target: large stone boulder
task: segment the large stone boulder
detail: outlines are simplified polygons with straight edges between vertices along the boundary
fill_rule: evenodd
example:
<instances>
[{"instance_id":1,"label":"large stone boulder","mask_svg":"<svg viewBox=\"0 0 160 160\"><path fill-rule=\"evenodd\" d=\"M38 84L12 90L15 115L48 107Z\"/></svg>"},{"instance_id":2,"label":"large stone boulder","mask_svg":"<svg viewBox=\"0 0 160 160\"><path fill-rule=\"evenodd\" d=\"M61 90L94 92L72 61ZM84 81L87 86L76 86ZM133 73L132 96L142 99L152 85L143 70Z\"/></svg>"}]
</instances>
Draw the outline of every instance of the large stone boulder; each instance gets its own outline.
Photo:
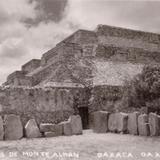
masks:
<instances>
[{"instance_id":1,"label":"large stone boulder","mask_svg":"<svg viewBox=\"0 0 160 160\"><path fill-rule=\"evenodd\" d=\"M94 112L93 115L93 131L97 133L104 133L108 132L108 123L109 113L105 111L96 111L98 112Z\"/></svg>"},{"instance_id":2,"label":"large stone boulder","mask_svg":"<svg viewBox=\"0 0 160 160\"><path fill-rule=\"evenodd\" d=\"M82 129L83 131L82 127L82 123L81 118L79 115L73 115L69 117L69 121L71 124L72 134L75 135L82 134Z\"/></svg>"},{"instance_id":3,"label":"large stone boulder","mask_svg":"<svg viewBox=\"0 0 160 160\"><path fill-rule=\"evenodd\" d=\"M73 135L72 134L72 129L70 121L63 121L65 122L61 122L61 123L63 127L63 134L67 136Z\"/></svg>"},{"instance_id":4,"label":"large stone boulder","mask_svg":"<svg viewBox=\"0 0 160 160\"><path fill-rule=\"evenodd\" d=\"M144 136L149 136L150 134L149 126L148 119L148 115L147 114L143 114L139 116L138 119L138 129L139 135Z\"/></svg>"},{"instance_id":5,"label":"large stone boulder","mask_svg":"<svg viewBox=\"0 0 160 160\"><path fill-rule=\"evenodd\" d=\"M40 132L54 132L55 130L55 124L49 123L41 123L39 127L40 127Z\"/></svg>"},{"instance_id":6,"label":"large stone boulder","mask_svg":"<svg viewBox=\"0 0 160 160\"><path fill-rule=\"evenodd\" d=\"M116 114L117 128L117 132L126 133L127 133L127 129L128 119L128 114L124 113L119 112L121 113Z\"/></svg>"},{"instance_id":7,"label":"large stone boulder","mask_svg":"<svg viewBox=\"0 0 160 160\"><path fill-rule=\"evenodd\" d=\"M36 119L30 119L25 126L25 134L27 138L37 138L42 136L42 134L41 134L37 124L35 120Z\"/></svg>"},{"instance_id":8,"label":"large stone boulder","mask_svg":"<svg viewBox=\"0 0 160 160\"><path fill-rule=\"evenodd\" d=\"M111 113L109 116L108 123L108 127L109 131L113 132L117 132L117 127L118 129L117 124L118 126L117 121L117 117L118 113Z\"/></svg>"},{"instance_id":9,"label":"large stone boulder","mask_svg":"<svg viewBox=\"0 0 160 160\"><path fill-rule=\"evenodd\" d=\"M3 120L1 116L0 117L0 140L3 140L4 138L4 133Z\"/></svg>"},{"instance_id":10,"label":"large stone boulder","mask_svg":"<svg viewBox=\"0 0 160 160\"><path fill-rule=\"evenodd\" d=\"M156 136L160 135L160 118L157 114L153 113L150 113L149 116L149 120L150 134L152 136Z\"/></svg>"},{"instance_id":11,"label":"large stone boulder","mask_svg":"<svg viewBox=\"0 0 160 160\"><path fill-rule=\"evenodd\" d=\"M127 126L129 134L136 135L138 135L138 116L141 114L138 112L132 112L134 113L129 113L128 118L128 126Z\"/></svg>"},{"instance_id":12,"label":"large stone boulder","mask_svg":"<svg viewBox=\"0 0 160 160\"><path fill-rule=\"evenodd\" d=\"M5 115L4 120L4 136L6 140L17 140L22 138L23 136L23 128L22 123L20 118L21 117L13 114L9 114L11 115Z\"/></svg>"}]
</instances>

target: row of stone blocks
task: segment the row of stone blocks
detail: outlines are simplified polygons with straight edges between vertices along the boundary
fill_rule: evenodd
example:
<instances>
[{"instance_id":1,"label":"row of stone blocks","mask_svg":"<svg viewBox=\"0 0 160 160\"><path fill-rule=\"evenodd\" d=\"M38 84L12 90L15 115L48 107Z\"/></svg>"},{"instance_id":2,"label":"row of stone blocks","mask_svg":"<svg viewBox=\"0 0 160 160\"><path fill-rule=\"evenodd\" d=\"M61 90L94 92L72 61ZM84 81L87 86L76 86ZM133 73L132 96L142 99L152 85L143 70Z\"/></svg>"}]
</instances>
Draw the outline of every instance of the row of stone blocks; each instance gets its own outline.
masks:
<instances>
[{"instance_id":1,"label":"row of stone blocks","mask_svg":"<svg viewBox=\"0 0 160 160\"><path fill-rule=\"evenodd\" d=\"M73 115L69 117L68 121L65 121L58 124L48 123L42 123L39 125L37 124L35 119L31 119L27 122L25 126L23 126L19 115L10 114L4 116L4 120L0 115L0 140L16 140L20 139L24 137L29 138L50 137L60 136L64 135L68 136L71 135L75 135L82 134L82 124L81 119L79 115Z\"/></svg>"},{"instance_id":2,"label":"row of stone blocks","mask_svg":"<svg viewBox=\"0 0 160 160\"><path fill-rule=\"evenodd\" d=\"M117 113L111 113L104 111L98 111L93 113L93 131L99 133L113 132L118 133L128 133L133 135L150 136L159 136L160 134L160 116L154 113L145 114L141 114L138 112L128 113L121 113L123 112Z\"/></svg>"}]
</instances>

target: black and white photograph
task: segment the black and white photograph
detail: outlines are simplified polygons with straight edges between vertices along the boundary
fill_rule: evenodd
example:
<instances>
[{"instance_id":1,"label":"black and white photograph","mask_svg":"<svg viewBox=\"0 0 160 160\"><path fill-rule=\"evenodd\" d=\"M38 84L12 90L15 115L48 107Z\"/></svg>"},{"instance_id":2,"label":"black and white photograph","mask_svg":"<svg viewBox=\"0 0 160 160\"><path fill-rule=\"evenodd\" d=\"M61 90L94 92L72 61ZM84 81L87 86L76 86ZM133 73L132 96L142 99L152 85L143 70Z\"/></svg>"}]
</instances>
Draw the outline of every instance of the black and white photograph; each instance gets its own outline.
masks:
<instances>
[{"instance_id":1,"label":"black and white photograph","mask_svg":"<svg viewBox=\"0 0 160 160\"><path fill-rule=\"evenodd\" d=\"M160 160L160 0L155 1L153 0L0 0L0 160Z\"/></svg>"}]
</instances>

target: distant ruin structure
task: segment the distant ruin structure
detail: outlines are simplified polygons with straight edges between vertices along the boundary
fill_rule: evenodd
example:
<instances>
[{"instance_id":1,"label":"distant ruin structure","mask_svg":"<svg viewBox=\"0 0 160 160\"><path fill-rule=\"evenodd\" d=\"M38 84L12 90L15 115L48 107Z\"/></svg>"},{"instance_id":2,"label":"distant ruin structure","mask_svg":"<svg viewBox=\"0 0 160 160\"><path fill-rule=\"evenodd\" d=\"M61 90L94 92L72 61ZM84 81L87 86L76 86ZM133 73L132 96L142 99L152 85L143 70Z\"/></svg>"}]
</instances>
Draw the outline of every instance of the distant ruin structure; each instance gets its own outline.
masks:
<instances>
[{"instance_id":1,"label":"distant ruin structure","mask_svg":"<svg viewBox=\"0 0 160 160\"><path fill-rule=\"evenodd\" d=\"M121 98L121 88L126 80L132 79L133 77L141 72L144 65L149 63L154 64L160 63L160 35L158 34L127 29L103 25L98 25L94 31L82 30L77 31L56 45L54 48L43 54L41 59L34 59L23 65L20 71L16 71L10 74L0 90L0 111L1 115L8 113L16 114L20 115L24 123L31 118L35 118L38 123L43 122L51 122L58 123L68 118L70 115L75 114L77 109L82 118L83 128L88 128L89 122L89 114L98 110L108 110L108 108L113 106L111 104Z\"/></svg>"}]
</instances>

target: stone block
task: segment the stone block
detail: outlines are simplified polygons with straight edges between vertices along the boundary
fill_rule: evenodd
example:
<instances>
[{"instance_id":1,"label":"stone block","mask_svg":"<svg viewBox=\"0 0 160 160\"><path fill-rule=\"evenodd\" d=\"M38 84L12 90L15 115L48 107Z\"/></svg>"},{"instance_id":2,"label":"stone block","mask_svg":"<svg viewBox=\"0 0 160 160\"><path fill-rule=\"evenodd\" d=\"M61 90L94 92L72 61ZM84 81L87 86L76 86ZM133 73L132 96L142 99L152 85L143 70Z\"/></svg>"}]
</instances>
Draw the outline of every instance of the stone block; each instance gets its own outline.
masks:
<instances>
[{"instance_id":1,"label":"stone block","mask_svg":"<svg viewBox=\"0 0 160 160\"><path fill-rule=\"evenodd\" d=\"M138 116L141 114L138 112L132 112L134 113L129 113L128 118L128 126L127 126L129 134L136 135L138 135Z\"/></svg>"},{"instance_id":2,"label":"stone block","mask_svg":"<svg viewBox=\"0 0 160 160\"><path fill-rule=\"evenodd\" d=\"M73 115L69 117L69 121L71 124L72 133L73 135L77 135L82 134L82 129L83 131L82 127L82 123L81 118L79 115Z\"/></svg>"},{"instance_id":3,"label":"stone block","mask_svg":"<svg viewBox=\"0 0 160 160\"><path fill-rule=\"evenodd\" d=\"M6 140L17 140L22 138L23 136L23 128L20 118L21 117L13 114L9 114L11 115L5 115L4 120L4 136Z\"/></svg>"},{"instance_id":4,"label":"stone block","mask_svg":"<svg viewBox=\"0 0 160 160\"><path fill-rule=\"evenodd\" d=\"M73 135L72 134L72 130L71 123L68 121L63 121L65 122L61 122L61 123L63 127L63 134L67 136Z\"/></svg>"},{"instance_id":5,"label":"stone block","mask_svg":"<svg viewBox=\"0 0 160 160\"><path fill-rule=\"evenodd\" d=\"M93 131L97 133L106 133L108 130L108 123L109 113L105 111L96 111L98 112L94 112L93 115Z\"/></svg>"},{"instance_id":6,"label":"stone block","mask_svg":"<svg viewBox=\"0 0 160 160\"><path fill-rule=\"evenodd\" d=\"M124 113L119 112L121 113L116 114L117 126L117 131L123 133L127 133L127 129L128 119L128 114Z\"/></svg>"},{"instance_id":7,"label":"stone block","mask_svg":"<svg viewBox=\"0 0 160 160\"><path fill-rule=\"evenodd\" d=\"M37 138L42 136L42 134L41 134L37 124L35 120L36 119L30 119L25 126L25 134L27 138Z\"/></svg>"},{"instance_id":8,"label":"stone block","mask_svg":"<svg viewBox=\"0 0 160 160\"><path fill-rule=\"evenodd\" d=\"M3 140L4 138L4 133L3 120L1 116L0 117L0 140Z\"/></svg>"},{"instance_id":9,"label":"stone block","mask_svg":"<svg viewBox=\"0 0 160 160\"><path fill-rule=\"evenodd\" d=\"M58 124L46 123L41 123L40 126L40 132L54 132L56 136L59 136L63 134L63 125L62 124Z\"/></svg>"},{"instance_id":10,"label":"stone block","mask_svg":"<svg viewBox=\"0 0 160 160\"><path fill-rule=\"evenodd\" d=\"M40 132L54 132L55 130L55 124L49 123L41 123L40 126Z\"/></svg>"},{"instance_id":11,"label":"stone block","mask_svg":"<svg viewBox=\"0 0 160 160\"><path fill-rule=\"evenodd\" d=\"M149 136L150 134L149 125L148 120L148 116L149 115L143 114L139 116L138 119L138 129L139 135L144 136Z\"/></svg>"},{"instance_id":12,"label":"stone block","mask_svg":"<svg viewBox=\"0 0 160 160\"><path fill-rule=\"evenodd\" d=\"M44 132L44 136L47 137L56 137L57 136L55 132Z\"/></svg>"},{"instance_id":13,"label":"stone block","mask_svg":"<svg viewBox=\"0 0 160 160\"><path fill-rule=\"evenodd\" d=\"M113 113L109 115L108 123L108 127L109 131L113 132L117 132L117 114L119 113Z\"/></svg>"},{"instance_id":14,"label":"stone block","mask_svg":"<svg viewBox=\"0 0 160 160\"><path fill-rule=\"evenodd\" d=\"M58 137L59 136L63 135L63 125L59 123L60 124L55 124L55 133Z\"/></svg>"},{"instance_id":15,"label":"stone block","mask_svg":"<svg viewBox=\"0 0 160 160\"><path fill-rule=\"evenodd\" d=\"M160 118L157 114L153 113L150 113L149 116L149 121L150 135L153 136L159 136L160 134Z\"/></svg>"},{"instance_id":16,"label":"stone block","mask_svg":"<svg viewBox=\"0 0 160 160\"><path fill-rule=\"evenodd\" d=\"M94 128L94 112L90 113L89 114L89 128L92 129Z\"/></svg>"}]
</instances>

